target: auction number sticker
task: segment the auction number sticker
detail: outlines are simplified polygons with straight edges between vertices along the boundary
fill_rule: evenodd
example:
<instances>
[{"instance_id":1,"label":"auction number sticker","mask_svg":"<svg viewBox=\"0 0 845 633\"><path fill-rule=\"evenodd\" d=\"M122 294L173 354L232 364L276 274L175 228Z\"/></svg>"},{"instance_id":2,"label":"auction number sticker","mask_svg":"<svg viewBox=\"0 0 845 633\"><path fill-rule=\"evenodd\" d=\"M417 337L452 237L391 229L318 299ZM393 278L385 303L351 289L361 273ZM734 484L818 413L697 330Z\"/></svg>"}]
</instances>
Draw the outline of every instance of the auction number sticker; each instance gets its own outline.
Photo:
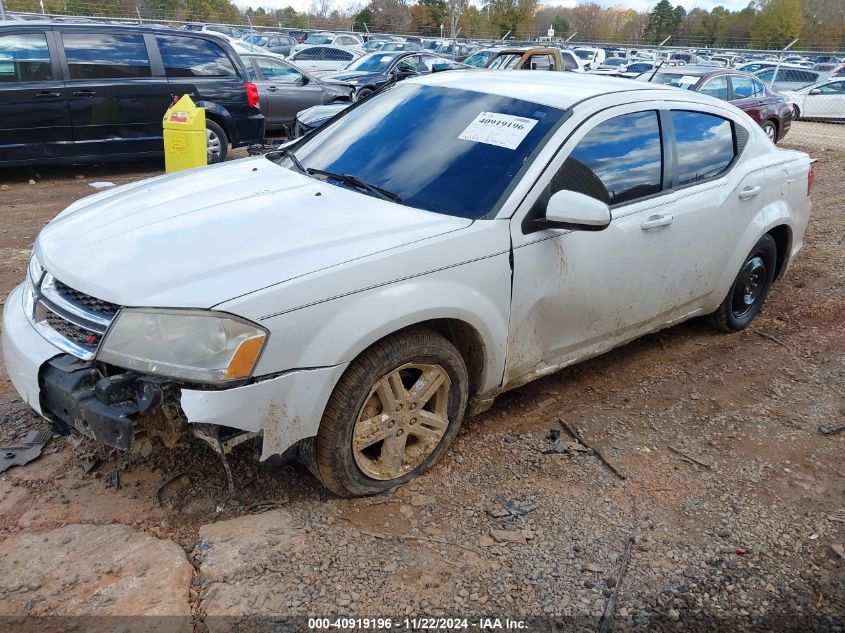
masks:
<instances>
[{"instance_id":1,"label":"auction number sticker","mask_svg":"<svg viewBox=\"0 0 845 633\"><path fill-rule=\"evenodd\" d=\"M513 150L517 148L539 120L492 112L481 112L463 131L458 138L462 140L488 144Z\"/></svg>"}]
</instances>

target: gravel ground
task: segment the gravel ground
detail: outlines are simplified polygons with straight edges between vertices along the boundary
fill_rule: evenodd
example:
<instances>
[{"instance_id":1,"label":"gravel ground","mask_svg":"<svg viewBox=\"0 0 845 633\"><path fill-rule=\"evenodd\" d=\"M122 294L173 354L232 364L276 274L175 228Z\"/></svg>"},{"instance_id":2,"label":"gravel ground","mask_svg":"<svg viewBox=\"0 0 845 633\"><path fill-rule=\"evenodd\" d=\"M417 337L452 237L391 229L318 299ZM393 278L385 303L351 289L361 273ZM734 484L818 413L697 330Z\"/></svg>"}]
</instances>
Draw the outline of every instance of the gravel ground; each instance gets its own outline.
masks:
<instances>
[{"instance_id":1,"label":"gravel ground","mask_svg":"<svg viewBox=\"0 0 845 633\"><path fill-rule=\"evenodd\" d=\"M238 489L235 499L225 499L225 478L217 458L199 441L175 451L159 450L147 459L108 452L80 438L54 440L39 460L0 475L0 540L74 524L122 523L153 536L178 542L195 568L189 597L195 630L250 629L272 615L436 616L533 618L529 630L696 630L839 631L845 627L845 474L845 434L821 435L818 426L845 420L845 248L845 208L840 181L845 170L845 126L797 122L784 144L817 156L814 210L803 251L750 330L734 335L716 334L700 321L685 323L504 395L488 413L466 422L444 461L418 480L375 499L334 499L297 465L257 465L246 446L231 458ZM10 191L1 192L0 293L5 294L23 276L31 242L41 224L88 189L86 180L128 181L155 172L157 165L86 168L85 172L50 170L28 185L29 174L3 175ZM7 442L39 425L0 377L0 441ZM577 429L624 479L588 451L548 452L557 434L569 441L561 421ZM86 454L95 454L101 462L89 475L79 465ZM161 490L161 505L155 501L157 487L175 473L188 471ZM121 488L107 487L107 474L120 472ZM249 616L237 621L219 619L226 615ZM251 514L269 507L277 515Z\"/></svg>"}]
</instances>

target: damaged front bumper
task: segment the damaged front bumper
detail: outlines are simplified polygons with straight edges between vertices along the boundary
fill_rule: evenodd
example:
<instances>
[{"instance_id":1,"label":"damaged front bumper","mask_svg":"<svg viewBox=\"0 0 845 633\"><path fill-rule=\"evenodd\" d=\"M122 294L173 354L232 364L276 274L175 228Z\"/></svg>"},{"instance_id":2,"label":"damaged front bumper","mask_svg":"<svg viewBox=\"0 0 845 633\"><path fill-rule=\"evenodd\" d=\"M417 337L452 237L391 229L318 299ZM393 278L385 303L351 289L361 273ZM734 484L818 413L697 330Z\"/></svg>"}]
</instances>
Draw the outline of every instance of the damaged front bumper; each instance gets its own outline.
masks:
<instances>
[{"instance_id":1,"label":"damaged front bumper","mask_svg":"<svg viewBox=\"0 0 845 633\"><path fill-rule=\"evenodd\" d=\"M316 435L324 409L333 388L347 364L321 368L288 371L269 377L254 378L249 384L223 389L200 389L171 380L120 370L104 373L105 368L95 361L84 361L64 353L41 336L27 319L23 304L23 286L18 286L8 298L3 311L3 350L6 367L14 386L23 399L58 430L66 432L71 428L102 443L127 451L135 450L148 439L157 438L171 446L188 425L210 425L215 428L224 427L262 438L261 460L282 453L301 440Z\"/></svg>"}]
</instances>

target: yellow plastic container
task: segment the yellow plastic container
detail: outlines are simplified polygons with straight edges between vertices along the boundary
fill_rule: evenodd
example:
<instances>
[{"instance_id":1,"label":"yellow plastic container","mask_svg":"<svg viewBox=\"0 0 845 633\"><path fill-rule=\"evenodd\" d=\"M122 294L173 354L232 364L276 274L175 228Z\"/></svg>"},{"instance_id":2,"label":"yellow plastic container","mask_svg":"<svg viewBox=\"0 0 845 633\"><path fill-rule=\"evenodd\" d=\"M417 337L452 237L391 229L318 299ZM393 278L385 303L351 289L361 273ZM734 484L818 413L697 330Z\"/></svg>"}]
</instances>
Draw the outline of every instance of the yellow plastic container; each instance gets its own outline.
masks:
<instances>
[{"instance_id":1,"label":"yellow plastic container","mask_svg":"<svg viewBox=\"0 0 845 633\"><path fill-rule=\"evenodd\" d=\"M166 173L207 165L207 146L204 108L197 107L188 95L184 95L166 111L163 121L163 130L165 154Z\"/></svg>"}]
</instances>

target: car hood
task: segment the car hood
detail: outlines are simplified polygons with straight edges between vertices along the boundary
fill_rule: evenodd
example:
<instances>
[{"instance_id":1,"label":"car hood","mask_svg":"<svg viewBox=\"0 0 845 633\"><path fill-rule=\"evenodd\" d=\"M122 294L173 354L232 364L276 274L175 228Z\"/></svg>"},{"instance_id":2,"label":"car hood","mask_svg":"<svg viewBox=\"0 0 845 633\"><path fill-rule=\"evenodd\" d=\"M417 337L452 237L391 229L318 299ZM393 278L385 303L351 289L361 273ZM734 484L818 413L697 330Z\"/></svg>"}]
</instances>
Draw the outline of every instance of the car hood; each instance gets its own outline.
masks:
<instances>
[{"instance_id":1,"label":"car hood","mask_svg":"<svg viewBox=\"0 0 845 633\"><path fill-rule=\"evenodd\" d=\"M346 108L350 107L351 103L334 103L330 104L313 106L297 113L296 119L308 127L313 127L326 121Z\"/></svg>"},{"instance_id":2,"label":"car hood","mask_svg":"<svg viewBox=\"0 0 845 633\"><path fill-rule=\"evenodd\" d=\"M320 78L324 80L342 82L355 84L359 83L363 80L370 80L377 82L385 80L387 77L387 74L362 71L339 71L324 74Z\"/></svg>"},{"instance_id":3,"label":"car hood","mask_svg":"<svg viewBox=\"0 0 845 633\"><path fill-rule=\"evenodd\" d=\"M124 306L192 307L207 308L237 296L364 257L469 226L471 220L417 210L326 183L282 167L260 156L146 180L94 195L76 202L45 226L36 243L36 253L42 265L60 281L81 292Z\"/></svg>"}]
</instances>

